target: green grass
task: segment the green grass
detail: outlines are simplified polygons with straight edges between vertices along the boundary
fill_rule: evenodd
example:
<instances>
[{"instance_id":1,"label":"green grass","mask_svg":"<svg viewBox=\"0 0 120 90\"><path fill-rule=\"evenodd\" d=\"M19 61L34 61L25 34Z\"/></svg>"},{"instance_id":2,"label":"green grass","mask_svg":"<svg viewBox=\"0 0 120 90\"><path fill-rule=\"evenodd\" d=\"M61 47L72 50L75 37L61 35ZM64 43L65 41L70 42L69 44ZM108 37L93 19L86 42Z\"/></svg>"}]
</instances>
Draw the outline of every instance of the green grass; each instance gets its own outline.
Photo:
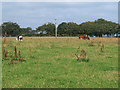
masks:
<instances>
[{"instance_id":1,"label":"green grass","mask_svg":"<svg viewBox=\"0 0 120 90\"><path fill-rule=\"evenodd\" d=\"M24 62L17 62L14 64L8 65L9 62L10 64L10 59L8 60L3 60L2 63L3 63L2 70L2 87L5 88L117 88L118 86L118 39L114 38L91 38L91 40L90 41L86 40L80 40L77 38L72 38L68 37L68 38L26 38L25 37L23 42L18 42L13 38L7 38L7 41L5 45L6 50L7 50L14 53L14 45L18 48L16 49L21 51L21 55L24 60L27 60ZM87 54L87 58L89 58L89 62L81 62L77 61L77 59L75 55L76 51L79 46L80 46L80 48L85 50ZM104 52L100 55L99 56L100 51L100 47L96 43L100 41L105 45ZM95 41L94 46L88 46L88 45L91 41ZM29 47L31 47L31 52L32 56L30 58L29 51Z\"/></svg>"}]
</instances>

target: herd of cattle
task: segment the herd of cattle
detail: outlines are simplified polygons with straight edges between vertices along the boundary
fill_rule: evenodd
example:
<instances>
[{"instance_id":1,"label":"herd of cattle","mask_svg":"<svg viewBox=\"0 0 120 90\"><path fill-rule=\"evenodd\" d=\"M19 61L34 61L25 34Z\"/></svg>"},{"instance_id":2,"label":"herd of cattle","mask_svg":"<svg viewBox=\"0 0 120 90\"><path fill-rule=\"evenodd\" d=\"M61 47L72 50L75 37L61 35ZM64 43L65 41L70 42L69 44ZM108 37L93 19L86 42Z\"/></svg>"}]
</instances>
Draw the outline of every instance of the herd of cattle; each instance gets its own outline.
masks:
<instances>
[{"instance_id":1,"label":"herd of cattle","mask_svg":"<svg viewBox=\"0 0 120 90\"><path fill-rule=\"evenodd\" d=\"M79 36L79 39L87 40L85 39L90 40L90 38L86 36ZM19 36L19 34L16 38L16 40L21 41L23 40L23 36Z\"/></svg>"}]
</instances>

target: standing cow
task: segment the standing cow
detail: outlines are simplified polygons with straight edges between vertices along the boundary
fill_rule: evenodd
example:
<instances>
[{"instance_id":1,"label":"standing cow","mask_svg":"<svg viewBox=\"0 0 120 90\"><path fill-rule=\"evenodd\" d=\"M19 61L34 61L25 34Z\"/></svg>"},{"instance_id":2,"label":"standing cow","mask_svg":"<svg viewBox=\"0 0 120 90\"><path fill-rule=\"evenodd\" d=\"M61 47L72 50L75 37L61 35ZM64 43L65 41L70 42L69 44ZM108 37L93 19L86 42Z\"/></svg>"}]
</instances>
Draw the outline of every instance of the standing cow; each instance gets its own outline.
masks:
<instances>
[{"instance_id":1,"label":"standing cow","mask_svg":"<svg viewBox=\"0 0 120 90\"><path fill-rule=\"evenodd\" d=\"M16 38L16 40L21 41L23 40L23 36L19 36L19 34Z\"/></svg>"}]
</instances>

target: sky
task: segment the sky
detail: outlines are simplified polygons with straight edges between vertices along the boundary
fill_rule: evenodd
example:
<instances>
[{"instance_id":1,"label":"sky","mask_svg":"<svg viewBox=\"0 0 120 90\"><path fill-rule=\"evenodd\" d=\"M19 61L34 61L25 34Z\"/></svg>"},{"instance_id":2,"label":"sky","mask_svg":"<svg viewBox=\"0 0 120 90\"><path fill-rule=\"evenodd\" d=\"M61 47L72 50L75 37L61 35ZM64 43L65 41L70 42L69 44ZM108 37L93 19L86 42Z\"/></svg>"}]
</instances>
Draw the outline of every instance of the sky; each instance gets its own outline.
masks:
<instances>
[{"instance_id":1,"label":"sky","mask_svg":"<svg viewBox=\"0 0 120 90\"><path fill-rule=\"evenodd\" d=\"M63 22L74 22L78 24L80 24L84 22L98 20L96 19L102 18L106 20L118 23L118 2L2 2L2 22L7 22L9 21L14 22L18 24L22 27L27 28L25 27L30 27L35 30L38 26L40 26L44 24L47 24L48 22L55 23L55 19L56 19L57 25Z\"/></svg>"}]
</instances>

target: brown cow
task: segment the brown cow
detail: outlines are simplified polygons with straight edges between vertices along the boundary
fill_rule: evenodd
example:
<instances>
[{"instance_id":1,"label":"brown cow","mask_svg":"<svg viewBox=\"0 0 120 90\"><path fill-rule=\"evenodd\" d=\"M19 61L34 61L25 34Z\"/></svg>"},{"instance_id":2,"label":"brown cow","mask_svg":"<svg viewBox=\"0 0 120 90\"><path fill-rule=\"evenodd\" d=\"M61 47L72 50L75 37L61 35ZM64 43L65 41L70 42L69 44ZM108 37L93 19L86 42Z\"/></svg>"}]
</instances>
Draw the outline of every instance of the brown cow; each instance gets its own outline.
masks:
<instances>
[{"instance_id":1,"label":"brown cow","mask_svg":"<svg viewBox=\"0 0 120 90\"><path fill-rule=\"evenodd\" d=\"M90 40L90 38L88 37L84 37L85 39Z\"/></svg>"},{"instance_id":2,"label":"brown cow","mask_svg":"<svg viewBox=\"0 0 120 90\"><path fill-rule=\"evenodd\" d=\"M80 39L82 38L83 40L84 36L79 36L79 40Z\"/></svg>"},{"instance_id":3,"label":"brown cow","mask_svg":"<svg viewBox=\"0 0 120 90\"><path fill-rule=\"evenodd\" d=\"M90 40L90 38L85 36L79 36L79 39L81 39L81 38L85 40L88 39L86 40Z\"/></svg>"}]
</instances>

